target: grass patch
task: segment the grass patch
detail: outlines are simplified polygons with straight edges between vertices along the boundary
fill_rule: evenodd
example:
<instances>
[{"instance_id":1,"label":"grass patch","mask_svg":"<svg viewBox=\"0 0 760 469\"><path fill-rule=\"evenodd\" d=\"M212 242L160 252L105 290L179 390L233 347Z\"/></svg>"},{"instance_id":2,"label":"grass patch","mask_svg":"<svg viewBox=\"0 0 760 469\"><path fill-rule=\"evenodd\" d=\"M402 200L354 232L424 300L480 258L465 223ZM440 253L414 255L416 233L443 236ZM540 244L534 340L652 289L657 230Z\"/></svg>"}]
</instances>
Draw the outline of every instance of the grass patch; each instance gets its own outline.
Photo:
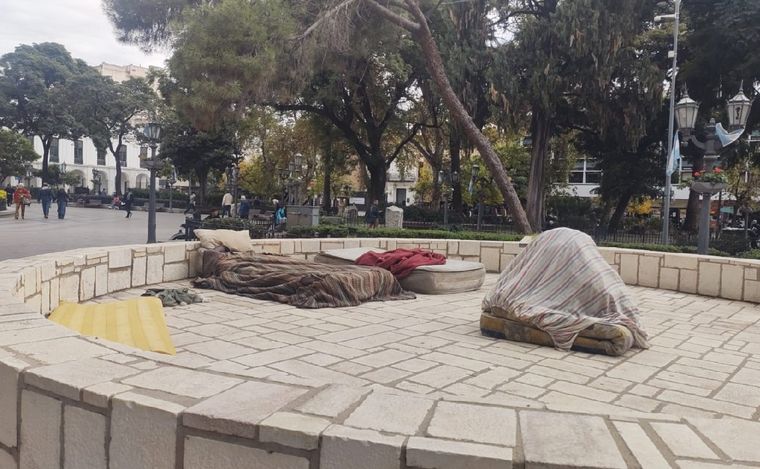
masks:
<instances>
[{"instance_id":1,"label":"grass patch","mask_svg":"<svg viewBox=\"0 0 760 469\"><path fill-rule=\"evenodd\" d=\"M496 241L518 241L522 239L523 235L482 232L437 230L415 229L402 229L384 228L370 229L366 227L331 225L321 224L315 227L295 227L288 229L288 237L295 238L344 238L348 237L367 238L409 238L432 239L471 240Z\"/></svg>"}]
</instances>

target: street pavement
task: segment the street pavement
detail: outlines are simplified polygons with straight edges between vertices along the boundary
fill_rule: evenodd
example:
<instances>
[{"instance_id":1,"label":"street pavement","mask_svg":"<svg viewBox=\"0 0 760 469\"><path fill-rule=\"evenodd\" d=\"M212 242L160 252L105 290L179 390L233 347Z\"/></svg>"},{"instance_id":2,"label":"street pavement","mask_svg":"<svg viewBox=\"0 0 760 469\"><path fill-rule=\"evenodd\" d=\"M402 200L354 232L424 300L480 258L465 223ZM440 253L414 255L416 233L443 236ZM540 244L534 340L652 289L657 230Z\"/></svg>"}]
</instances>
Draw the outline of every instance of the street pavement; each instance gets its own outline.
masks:
<instances>
[{"instance_id":1,"label":"street pavement","mask_svg":"<svg viewBox=\"0 0 760 469\"><path fill-rule=\"evenodd\" d=\"M125 219L125 212L107 209L68 207L65 219L58 220L55 203L51 208L49 219L44 219L40 203L35 203L26 209L26 220L15 220L13 216L0 216L0 261L4 260L85 247L113 246L146 243L148 212L134 211L131 218ZM166 241L179 230L184 218L183 213L157 213L157 241Z\"/></svg>"}]
</instances>

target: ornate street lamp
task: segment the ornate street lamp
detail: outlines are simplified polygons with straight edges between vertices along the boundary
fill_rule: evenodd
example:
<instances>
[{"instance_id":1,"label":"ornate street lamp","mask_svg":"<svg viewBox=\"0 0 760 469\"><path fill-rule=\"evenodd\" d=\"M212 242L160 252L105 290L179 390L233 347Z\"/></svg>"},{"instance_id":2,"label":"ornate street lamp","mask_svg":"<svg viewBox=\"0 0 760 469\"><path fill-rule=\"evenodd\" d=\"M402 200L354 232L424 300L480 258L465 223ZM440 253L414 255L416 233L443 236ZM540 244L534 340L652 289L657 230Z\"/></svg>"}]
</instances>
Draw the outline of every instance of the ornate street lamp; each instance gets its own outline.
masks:
<instances>
[{"instance_id":1,"label":"ornate street lamp","mask_svg":"<svg viewBox=\"0 0 760 469\"><path fill-rule=\"evenodd\" d=\"M148 243L156 243L156 173L164 167L164 162L156 159L156 151L161 133L161 128L160 124L151 122L145 125L143 131L144 136L149 140L149 145L151 149L151 158L145 161L145 168L149 169L150 173L149 200L148 227Z\"/></svg>"},{"instance_id":2,"label":"ornate street lamp","mask_svg":"<svg viewBox=\"0 0 760 469\"><path fill-rule=\"evenodd\" d=\"M701 143L693 133L699 108L699 104L686 94L675 107L676 115L680 129L686 139L698 148L704 151L704 173L712 173L719 156L719 151L737 140L742 135L753 102L743 93L740 85L740 91L727 104L731 133L726 132L713 118L705 128L705 141ZM691 189L699 194L702 201L699 226L698 245L698 253L707 254L709 243L710 209L712 195L722 191L725 187L725 183L705 181L692 181Z\"/></svg>"}]
</instances>

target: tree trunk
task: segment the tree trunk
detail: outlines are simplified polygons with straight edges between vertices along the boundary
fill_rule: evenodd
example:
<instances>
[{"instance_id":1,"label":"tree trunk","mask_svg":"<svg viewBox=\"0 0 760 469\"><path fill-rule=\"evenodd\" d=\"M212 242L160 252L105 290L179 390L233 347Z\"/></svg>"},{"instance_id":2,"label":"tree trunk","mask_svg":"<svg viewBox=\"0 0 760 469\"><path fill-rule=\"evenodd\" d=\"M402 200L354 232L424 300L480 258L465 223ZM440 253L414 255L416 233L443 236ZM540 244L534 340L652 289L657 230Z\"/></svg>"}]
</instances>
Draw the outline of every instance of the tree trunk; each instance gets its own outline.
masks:
<instances>
[{"instance_id":1,"label":"tree trunk","mask_svg":"<svg viewBox=\"0 0 760 469\"><path fill-rule=\"evenodd\" d=\"M629 204L632 194L630 193L626 193L619 199L614 212L610 220L608 228L608 233L614 233L616 232Z\"/></svg>"},{"instance_id":2,"label":"tree trunk","mask_svg":"<svg viewBox=\"0 0 760 469\"><path fill-rule=\"evenodd\" d=\"M206 202L207 188L208 174L208 170L204 171L196 171L196 175L198 179L199 187L199 191L198 195L199 201L199 206L205 206Z\"/></svg>"},{"instance_id":3,"label":"tree trunk","mask_svg":"<svg viewBox=\"0 0 760 469\"><path fill-rule=\"evenodd\" d=\"M118 156L115 156L116 164L116 175L115 177L116 191L119 196L121 196L122 192L122 187L121 183L122 177L122 171L121 164L119 160Z\"/></svg>"},{"instance_id":4,"label":"tree trunk","mask_svg":"<svg viewBox=\"0 0 760 469\"><path fill-rule=\"evenodd\" d=\"M533 106L533 114L531 128L532 138L531 164L526 206L528 219L534 231L538 232L542 230L544 217L544 203L545 171L547 156L547 152L550 136L550 121L546 113L537 106Z\"/></svg>"},{"instance_id":5,"label":"tree trunk","mask_svg":"<svg viewBox=\"0 0 760 469\"><path fill-rule=\"evenodd\" d=\"M42 168L41 173L43 182L48 182L49 162L49 153L51 145L51 137L46 138L41 136L42 143L43 147L42 164Z\"/></svg>"},{"instance_id":6,"label":"tree trunk","mask_svg":"<svg viewBox=\"0 0 760 469\"><path fill-rule=\"evenodd\" d=\"M461 176L460 172L461 164L461 137L459 128L455 125L452 124L449 142L450 160L450 170L452 175L455 172ZM452 202L453 210L457 213L462 213L462 201L461 184L453 184Z\"/></svg>"},{"instance_id":7,"label":"tree trunk","mask_svg":"<svg viewBox=\"0 0 760 469\"><path fill-rule=\"evenodd\" d=\"M332 208L331 188L332 180L331 182L332 170L332 158L330 154L325 154L324 178L323 183L323 207L325 211L328 215L331 214Z\"/></svg>"},{"instance_id":8,"label":"tree trunk","mask_svg":"<svg viewBox=\"0 0 760 469\"><path fill-rule=\"evenodd\" d=\"M689 232L696 233L697 231L700 206L699 194L690 190L685 219L684 224L684 229ZM701 156L693 161L693 171L702 171L704 167L704 158Z\"/></svg>"},{"instance_id":9,"label":"tree trunk","mask_svg":"<svg viewBox=\"0 0 760 469\"><path fill-rule=\"evenodd\" d=\"M412 0L406 0L406 4L418 23L418 28L412 31L424 54L427 68L439 92L444 103L468 139L478 151L491 172L497 185L514 220L517 230L522 233L532 232L530 224L509 176L487 138L481 133L455 93L448 79L440 53L428 25L427 20L418 3Z\"/></svg>"},{"instance_id":10,"label":"tree trunk","mask_svg":"<svg viewBox=\"0 0 760 469\"><path fill-rule=\"evenodd\" d=\"M387 175L385 165L381 163L378 165L366 166L370 176L369 183L367 187L367 195L365 199L365 205L368 207L374 200L378 201L379 206L384 207L385 205L385 193L386 177Z\"/></svg>"}]
</instances>

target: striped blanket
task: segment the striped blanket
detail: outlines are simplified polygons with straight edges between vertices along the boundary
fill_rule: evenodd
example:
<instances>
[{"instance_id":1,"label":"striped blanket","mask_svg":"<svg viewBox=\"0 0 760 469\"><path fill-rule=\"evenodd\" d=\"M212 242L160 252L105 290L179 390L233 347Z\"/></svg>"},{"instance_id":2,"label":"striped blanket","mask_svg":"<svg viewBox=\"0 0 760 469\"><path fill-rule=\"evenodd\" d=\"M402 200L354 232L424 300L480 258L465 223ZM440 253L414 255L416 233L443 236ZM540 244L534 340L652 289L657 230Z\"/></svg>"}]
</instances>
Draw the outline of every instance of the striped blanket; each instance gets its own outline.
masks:
<instances>
[{"instance_id":1,"label":"striped blanket","mask_svg":"<svg viewBox=\"0 0 760 469\"><path fill-rule=\"evenodd\" d=\"M579 332L595 324L623 325L631 331L634 337L634 346L648 348L647 335L642 329L638 319L638 310L625 285L615 270L611 268L601 255L592 239L586 234L566 228L558 228L541 234L506 267L493 290L483 299L482 308L485 312L531 325L548 333L558 349L569 350Z\"/></svg>"},{"instance_id":2,"label":"striped blanket","mask_svg":"<svg viewBox=\"0 0 760 469\"><path fill-rule=\"evenodd\" d=\"M206 251L203 255L203 276L192 282L195 287L213 289L256 299L275 301L303 308L313 308L355 306L367 301L378 301L415 298L414 294L403 290L399 283L389 271L379 268L347 265L343 266L323 264L276 255L244 253L222 253L215 251Z\"/></svg>"}]
</instances>

